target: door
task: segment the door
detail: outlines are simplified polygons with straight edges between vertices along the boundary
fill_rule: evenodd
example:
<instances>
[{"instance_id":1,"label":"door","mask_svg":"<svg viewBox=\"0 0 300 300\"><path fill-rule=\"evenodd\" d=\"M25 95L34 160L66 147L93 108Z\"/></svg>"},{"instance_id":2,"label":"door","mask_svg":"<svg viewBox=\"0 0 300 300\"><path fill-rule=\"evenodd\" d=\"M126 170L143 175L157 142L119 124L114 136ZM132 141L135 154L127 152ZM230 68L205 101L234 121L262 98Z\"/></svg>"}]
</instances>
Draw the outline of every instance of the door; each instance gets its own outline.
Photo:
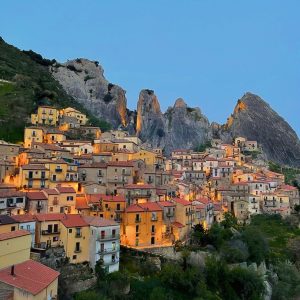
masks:
<instances>
[{"instance_id":1,"label":"door","mask_svg":"<svg viewBox=\"0 0 300 300\"><path fill-rule=\"evenodd\" d=\"M151 245L154 245L155 243L155 237L151 237Z\"/></svg>"}]
</instances>

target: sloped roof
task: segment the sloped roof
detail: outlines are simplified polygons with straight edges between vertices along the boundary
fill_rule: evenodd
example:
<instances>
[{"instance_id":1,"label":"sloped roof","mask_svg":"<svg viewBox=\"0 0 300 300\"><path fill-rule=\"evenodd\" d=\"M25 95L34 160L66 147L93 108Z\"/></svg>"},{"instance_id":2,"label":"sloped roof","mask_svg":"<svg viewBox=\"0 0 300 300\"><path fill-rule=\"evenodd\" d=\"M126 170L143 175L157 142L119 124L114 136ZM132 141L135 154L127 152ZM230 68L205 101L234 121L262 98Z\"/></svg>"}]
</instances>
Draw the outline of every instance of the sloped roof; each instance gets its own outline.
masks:
<instances>
[{"instance_id":1,"label":"sloped roof","mask_svg":"<svg viewBox=\"0 0 300 300\"><path fill-rule=\"evenodd\" d=\"M59 275L60 273L42 264L32 260L28 260L14 266L14 275L11 275L11 267L0 270L0 281L12 286L26 291L33 295L37 295L39 293L52 283Z\"/></svg>"},{"instance_id":2,"label":"sloped roof","mask_svg":"<svg viewBox=\"0 0 300 300\"><path fill-rule=\"evenodd\" d=\"M19 237L27 235L31 235L30 234L28 231L24 230L18 230L14 231L3 233L0 234L0 241L6 240Z\"/></svg>"}]
</instances>

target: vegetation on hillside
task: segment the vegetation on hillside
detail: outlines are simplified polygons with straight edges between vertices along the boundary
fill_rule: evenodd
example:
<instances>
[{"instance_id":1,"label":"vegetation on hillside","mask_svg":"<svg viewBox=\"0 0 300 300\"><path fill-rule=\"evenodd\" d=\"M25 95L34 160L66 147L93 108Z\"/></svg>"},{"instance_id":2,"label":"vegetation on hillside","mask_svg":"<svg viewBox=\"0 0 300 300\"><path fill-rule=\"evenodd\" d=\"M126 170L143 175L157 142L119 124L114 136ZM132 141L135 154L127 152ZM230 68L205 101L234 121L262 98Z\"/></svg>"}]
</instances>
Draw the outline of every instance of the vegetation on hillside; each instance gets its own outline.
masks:
<instances>
[{"instance_id":1,"label":"vegetation on hillside","mask_svg":"<svg viewBox=\"0 0 300 300\"><path fill-rule=\"evenodd\" d=\"M79 293L75 296L75 300L102 299L121 299L150 300L158 299L175 300L179 299L208 300L230 299L239 300L251 299L256 300L263 299L266 288L264 281L266 278L272 286L272 300L280 300L295 299L300 296L300 240L299 215L284 220L278 215L258 215L253 217L250 225L239 226L233 216L228 213L222 223L213 225L210 230L205 230L200 224L194 227L191 245L174 247L181 253L181 261L173 261L163 260L161 270L156 266L151 258L139 254L135 255L131 252L121 252L121 270L112 274L107 274L99 268L97 269L98 283L94 289ZM204 265L194 265L189 261L190 251L199 251L199 250L207 252L207 258ZM268 269L263 272L261 265L266 265ZM259 266L258 272L253 265Z\"/></svg>"},{"instance_id":2,"label":"vegetation on hillside","mask_svg":"<svg viewBox=\"0 0 300 300\"><path fill-rule=\"evenodd\" d=\"M86 111L81 104L77 102L65 92L61 85L54 79L48 71L48 66L56 61L42 58L42 56L31 51L22 51L6 43L0 38L0 139L2 139L13 142L17 142L22 140L24 127L29 120L30 114L35 111L39 104L48 104L61 108L71 106L87 114L92 125L99 126L102 130L106 130L110 128L109 124L94 117ZM1 79L9 81L4 83Z\"/></svg>"}]
</instances>

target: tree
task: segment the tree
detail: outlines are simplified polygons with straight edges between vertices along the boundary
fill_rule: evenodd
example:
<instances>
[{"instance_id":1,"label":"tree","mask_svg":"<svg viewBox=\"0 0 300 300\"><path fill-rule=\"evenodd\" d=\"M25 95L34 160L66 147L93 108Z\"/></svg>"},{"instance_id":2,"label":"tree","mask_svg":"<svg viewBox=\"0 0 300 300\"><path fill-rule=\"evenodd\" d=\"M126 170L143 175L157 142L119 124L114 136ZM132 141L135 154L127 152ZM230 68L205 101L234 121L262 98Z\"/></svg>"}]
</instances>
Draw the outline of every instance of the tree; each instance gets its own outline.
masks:
<instances>
[{"instance_id":1,"label":"tree","mask_svg":"<svg viewBox=\"0 0 300 300\"><path fill-rule=\"evenodd\" d=\"M106 276L108 273L103 264L103 259L99 259L96 263L95 268L95 274L97 278L97 284L100 288L101 286L101 282L103 282L104 281Z\"/></svg>"},{"instance_id":2,"label":"tree","mask_svg":"<svg viewBox=\"0 0 300 300\"><path fill-rule=\"evenodd\" d=\"M249 253L247 245L242 241L238 239L234 239L226 242L225 243L221 249L221 256L229 263L234 263L243 262L247 260L249 256Z\"/></svg>"},{"instance_id":3,"label":"tree","mask_svg":"<svg viewBox=\"0 0 300 300\"><path fill-rule=\"evenodd\" d=\"M295 299L300 296L300 274L296 267L293 265L289 263L283 262L284 263L279 263L275 268L275 270L278 276L278 282L273 283L274 287L273 292L272 299L277 300L282 300Z\"/></svg>"},{"instance_id":4,"label":"tree","mask_svg":"<svg viewBox=\"0 0 300 300\"><path fill-rule=\"evenodd\" d=\"M231 213L230 212L226 212L224 215L224 219L221 223L222 226L224 226L224 228L232 228L230 227L236 228L237 226L237 220L235 216Z\"/></svg>"},{"instance_id":5,"label":"tree","mask_svg":"<svg viewBox=\"0 0 300 300\"><path fill-rule=\"evenodd\" d=\"M168 294L167 290L165 288L159 287L155 287L152 291L149 297L149 300L166 300L171 299Z\"/></svg>"},{"instance_id":6,"label":"tree","mask_svg":"<svg viewBox=\"0 0 300 300\"><path fill-rule=\"evenodd\" d=\"M256 228L250 227L248 227L243 231L242 236L242 240L247 244L249 251L249 259L251 262L255 262L259 264L267 258L268 258L269 252L269 248L268 243L266 239L263 235L261 231L260 231Z\"/></svg>"}]
</instances>

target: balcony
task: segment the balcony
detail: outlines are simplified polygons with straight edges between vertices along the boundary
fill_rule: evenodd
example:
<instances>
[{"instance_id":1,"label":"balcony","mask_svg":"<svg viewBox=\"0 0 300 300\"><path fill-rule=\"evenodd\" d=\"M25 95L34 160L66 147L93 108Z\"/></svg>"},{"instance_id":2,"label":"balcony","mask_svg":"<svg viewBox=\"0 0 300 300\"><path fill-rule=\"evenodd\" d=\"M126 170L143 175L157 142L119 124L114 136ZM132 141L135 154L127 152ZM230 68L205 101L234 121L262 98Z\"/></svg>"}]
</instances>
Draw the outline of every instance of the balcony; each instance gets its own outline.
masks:
<instances>
[{"instance_id":1,"label":"balcony","mask_svg":"<svg viewBox=\"0 0 300 300\"><path fill-rule=\"evenodd\" d=\"M156 231L151 231L151 235L155 235L156 233Z\"/></svg>"},{"instance_id":2,"label":"balcony","mask_svg":"<svg viewBox=\"0 0 300 300\"><path fill-rule=\"evenodd\" d=\"M150 221L154 222L158 221L158 218L156 217L154 217L150 219L152 220Z\"/></svg>"},{"instance_id":3,"label":"balcony","mask_svg":"<svg viewBox=\"0 0 300 300\"><path fill-rule=\"evenodd\" d=\"M56 168L55 171L56 173L60 173L64 170L61 168Z\"/></svg>"},{"instance_id":4,"label":"balcony","mask_svg":"<svg viewBox=\"0 0 300 300\"><path fill-rule=\"evenodd\" d=\"M105 241L119 239L120 237L120 235L119 234L115 234L113 235L98 235L97 240L100 241Z\"/></svg>"},{"instance_id":5,"label":"balcony","mask_svg":"<svg viewBox=\"0 0 300 300\"><path fill-rule=\"evenodd\" d=\"M82 251L81 247L77 248L75 248L74 253L81 253Z\"/></svg>"},{"instance_id":6,"label":"balcony","mask_svg":"<svg viewBox=\"0 0 300 300\"><path fill-rule=\"evenodd\" d=\"M98 177L102 177L105 176L101 173L102 174L98 173L97 175Z\"/></svg>"},{"instance_id":7,"label":"balcony","mask_svg":"<svg viewBox=\"0 0 300 300\"><path fill-rule=\"evenodd\" d=\"M122 222L122 218L115 218L114 221L118 223L121 223Z\"/></svg>"},{"instance_id":8,"label":"balcony","mask_svg":"<svg viewBox=\"0 0 300 300\"><path fill-rule=\"evenodd\" d=\"M60 231L59 230L55 231L42 230L42 235L49 235L56 234L60 234Z\"/></svg>"},{"instance_id":9,"label":"balcony","mask_svg":"<svg viewBox=\"0 0 300 300\"><path fill-rule=\"evenodd\" d=\"M82 237L82 233L81 232L79 233L75 233L75 238L81 238Z\"/></svg>"},{"instance_id":10,"label":"balcony","mask_svg":"<svg viewBox=\"0 0 300 300\"><path fill-rule=\"evenodd\" d=\"M97 252L102 255L107 254L115 253L121 250L120 249L119 247L113 247L115 248L111 248L101 249Z\"/></svg>"},{"instance_id":11,"label":"balcony","mask_svg":"<svg viewBox=\"0 0 300 300\"><path fill-rule=\"evenodd\" d=\"M135 219L136 224L137 223L140 223L141 221L141 219Z\"/></svg>"},{"instance_id":12,"label":"balcony","mask_svg":"<svg viewBox=\"0 0 300 300\"><path fill-rule=\"evenodd\" d=\"M7 205L8 207L13 208L17 206L17 204L15 203L9 203L8 201Z\"/></svg>"}]
</instances>

